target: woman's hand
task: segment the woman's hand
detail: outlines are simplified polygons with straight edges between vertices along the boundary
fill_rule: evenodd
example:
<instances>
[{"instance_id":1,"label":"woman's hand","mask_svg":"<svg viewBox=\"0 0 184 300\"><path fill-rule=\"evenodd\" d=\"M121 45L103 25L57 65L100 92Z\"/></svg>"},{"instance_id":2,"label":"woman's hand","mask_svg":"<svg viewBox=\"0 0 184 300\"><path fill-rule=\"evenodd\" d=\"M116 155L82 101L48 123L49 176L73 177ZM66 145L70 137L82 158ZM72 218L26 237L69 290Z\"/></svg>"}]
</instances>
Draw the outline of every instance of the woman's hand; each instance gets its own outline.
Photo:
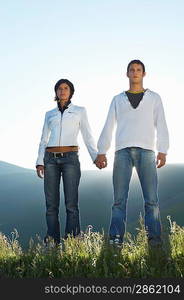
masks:
<instances>
[{"instance_id":1,"label":"woman's hand","mask_svg":"<svg viewBox=\"0 0 184 300\"><path fill-rule=\"evenodd\" d=\"M96 159L95 162L94 162L99 169L105 168L107 165L107 159L105 154L99 154Z\"/></svg>"},{"instance_id":2,"label":"woman's hand","mask_svg":"<svg viewBox=\"0 0 184 300\"><path fill-rule=\"evenodd\" d=\"M36 168L37 173L38 177L43 178L44 176L44 166L42 165L38 165Z\"/></svg>"}]
</instances>

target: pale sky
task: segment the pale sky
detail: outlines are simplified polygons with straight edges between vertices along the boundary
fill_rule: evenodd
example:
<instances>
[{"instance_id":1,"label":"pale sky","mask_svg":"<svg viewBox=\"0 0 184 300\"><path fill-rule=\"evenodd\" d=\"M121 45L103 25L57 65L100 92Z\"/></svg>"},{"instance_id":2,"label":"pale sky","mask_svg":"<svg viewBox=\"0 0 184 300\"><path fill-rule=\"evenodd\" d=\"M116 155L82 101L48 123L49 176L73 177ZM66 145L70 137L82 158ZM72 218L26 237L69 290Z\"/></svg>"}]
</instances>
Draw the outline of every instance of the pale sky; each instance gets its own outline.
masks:
<instances>
[{"instance_id":1,"label":"pale sky","mask_svg":"<svg viewBox=\"0 0 184 300\"><path fill-rule=\"evenodd\" d=\"M74 104L86 107L90 123L96 143L104 124L112 97L128 88L128 80L126 76L126 67L130 60L139 59L143 61L146 67L147 76L144 80L144 87L159 93L163 101L170 137L170 148L167 159L169 163L183 163L183 156L184 140L183 136L184 102L183 90L184 50L184 0L134 0L130 1L116 0L75 0L68 1L56 0L50 1L46 0L12 1L7 0L1 2L0 21L1 51L0 60L1 71L0 76L1 89L0 106L0 131L1 141L0 160L33 169L35 164L45 112L55 107L54 96L54 85L60 78L66 78L73 82L76 91L72 99ZM90 157L80 136L79 138L81 169L95 169ZM109 160L108 169L112 169L114 146L113 142L107 156Z\"/></svg>"}]
</instances>

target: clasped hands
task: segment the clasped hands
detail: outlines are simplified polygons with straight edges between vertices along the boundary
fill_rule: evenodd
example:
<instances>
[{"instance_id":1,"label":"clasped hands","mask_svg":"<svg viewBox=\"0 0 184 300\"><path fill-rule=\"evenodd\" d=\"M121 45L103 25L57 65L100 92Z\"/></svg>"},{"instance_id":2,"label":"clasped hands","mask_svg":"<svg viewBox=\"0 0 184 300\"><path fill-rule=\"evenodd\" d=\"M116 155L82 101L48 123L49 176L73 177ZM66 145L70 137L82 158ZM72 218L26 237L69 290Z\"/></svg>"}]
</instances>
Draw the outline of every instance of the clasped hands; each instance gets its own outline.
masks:
<instances>
[{"instance_id":1,"label":"clasped hands","mask_svg":"<svg viewBox=\"0 0 184 300\"><path fill-rule=\"evenodd\" d=\"M95 161L94 162L97 168L98 167L100 169L107 167L107 159L105 154L98 154L98 155Z\"/></svg>"}]
</instances>

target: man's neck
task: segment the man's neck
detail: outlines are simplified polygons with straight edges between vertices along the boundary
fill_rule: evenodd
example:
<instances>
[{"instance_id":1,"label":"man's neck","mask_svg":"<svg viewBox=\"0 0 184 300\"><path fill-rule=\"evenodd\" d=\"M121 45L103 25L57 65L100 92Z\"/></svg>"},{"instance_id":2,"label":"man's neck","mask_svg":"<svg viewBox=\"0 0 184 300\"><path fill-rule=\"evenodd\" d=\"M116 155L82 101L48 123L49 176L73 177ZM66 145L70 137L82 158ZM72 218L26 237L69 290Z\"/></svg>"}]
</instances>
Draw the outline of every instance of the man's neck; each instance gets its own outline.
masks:
<instances>
[{"instance_id":1,"label":"man's neck","mask_svg":"<svg viewBox=\"0 0 184 300\"><path fill-rule=\"evenodd\" d=\"M141 84L131 84L130 82L129 91L134 92L139 92L144 91L143 85Z\"/></svg>"}]
</instances>

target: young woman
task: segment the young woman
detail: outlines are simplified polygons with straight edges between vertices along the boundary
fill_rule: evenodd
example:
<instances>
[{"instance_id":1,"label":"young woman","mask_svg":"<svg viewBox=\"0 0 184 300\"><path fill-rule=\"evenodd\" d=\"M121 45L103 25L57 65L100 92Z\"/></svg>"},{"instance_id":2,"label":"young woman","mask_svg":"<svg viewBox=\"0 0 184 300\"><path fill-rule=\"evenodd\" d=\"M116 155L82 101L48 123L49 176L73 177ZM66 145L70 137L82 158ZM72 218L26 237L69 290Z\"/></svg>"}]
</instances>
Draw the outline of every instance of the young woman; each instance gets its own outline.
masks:
<instances>
[{"instance_id":1,"label":"young woman","mask_svg":"<svg viewBox=\"0 0 184 300\"><path fill-rule=\"evenodd\" d=\"M59 203L60 201L60 180L62 175L66 210L65 239L69 234L75 237L80 234L80 222L78 202L78 190L81 173L80 168L80 164L78 156L78 147L77 138L79 131L81 131L84 142L94 163L97 155L97 151L88 121L86 110L84 107L76 106L71 103L71 99L74 93L74 86L68 79L60 79L55 86L55 99L57 102L57 107L47 112L45 118L41 139L39 147L38 156L36 164L37 174L40 178L44 177L44 189L46 201L46 209L47 233L44 241L47 242L51 237L57 245L60 243Z\"/></svg>"}]
</instances>

